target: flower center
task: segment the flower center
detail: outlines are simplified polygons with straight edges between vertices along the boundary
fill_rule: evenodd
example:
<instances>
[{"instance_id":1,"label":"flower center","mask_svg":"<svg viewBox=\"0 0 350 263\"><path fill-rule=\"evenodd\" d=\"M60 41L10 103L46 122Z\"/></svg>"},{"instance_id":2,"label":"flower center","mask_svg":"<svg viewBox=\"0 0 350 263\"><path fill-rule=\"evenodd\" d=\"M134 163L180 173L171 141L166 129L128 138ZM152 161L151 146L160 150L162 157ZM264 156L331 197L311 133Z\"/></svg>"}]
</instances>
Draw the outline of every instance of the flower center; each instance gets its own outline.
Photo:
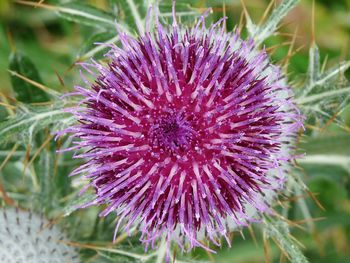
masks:
<instances>
[{"instance_id":1,"label":"flower center","mask_svg":"<svg viewBox=\"0 0 350 263\"><path fill-rule=\"evenodd\" d=\"M185 119L181 114L172 113L168 115L158 119L152 126L150 130L150 137L152 141L153 146L158 147L171 152L175 152L187 150L191 144L194 138L195 132L192 127L190 122Z\"/></svg>"}]
</instances>

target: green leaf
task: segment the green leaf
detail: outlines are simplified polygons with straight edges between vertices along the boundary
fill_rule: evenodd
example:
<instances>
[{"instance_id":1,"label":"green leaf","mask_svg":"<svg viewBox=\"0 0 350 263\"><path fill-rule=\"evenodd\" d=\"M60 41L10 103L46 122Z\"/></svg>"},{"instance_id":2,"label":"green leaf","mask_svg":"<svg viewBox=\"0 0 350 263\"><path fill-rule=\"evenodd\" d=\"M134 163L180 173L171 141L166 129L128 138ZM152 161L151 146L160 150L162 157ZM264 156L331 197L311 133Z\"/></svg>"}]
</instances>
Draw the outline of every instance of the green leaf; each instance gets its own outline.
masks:
<instances>
[{"instance_id":1,"label":"green leaf","mask_svg":"<svg viewBox=\"0 0 350 263\"><path fill-rule=\"evenodd\" d=\"M13 117L7 120L0 122L0 143L5 143L11 141L17 141L22 140L28 143L32 142L33 136L39 131L46 127L52 126L51 132L53 133L56 131L63 129L73 122L74 122L74 118L71 114L61 111L62 107L56 107L52 106L44 107L35 106L37 107L26 108L22 107L22 110Z\"/></svg>"},{"instance_id":2,"label":"green leaf","mask_svg":"<svg viewBox=\"0 0 350 263\"><path fill-rule=\"evenodd\" d=\"M260 26L256 26L248 19L249 22L249 26L248 31L250 34L255 40L256 46L260 45L263 41L272 35L273 35L276 30L278 25L285 16L298 4L299 0L283 0L279 6L277 8L273 9L272 13L264 24Z\"/></svg>"},{"instance_id":3,"label":"green leaf","mask_svg":"<svg viewBox=\"0 0 350 263\"><path fill-rule=\"evenodd\" d=\"M22 79L17 76L11 75L11 81L13 89L14 90L16 99L21 102L28 103L33 103L44 102L49 101L49 97L47 93L43 91ZM35 66L29 58L22 54L18 52L11 54L9 60L9 69L29 79L39 83L43 83Z\"/></svg>"}]
</instances>

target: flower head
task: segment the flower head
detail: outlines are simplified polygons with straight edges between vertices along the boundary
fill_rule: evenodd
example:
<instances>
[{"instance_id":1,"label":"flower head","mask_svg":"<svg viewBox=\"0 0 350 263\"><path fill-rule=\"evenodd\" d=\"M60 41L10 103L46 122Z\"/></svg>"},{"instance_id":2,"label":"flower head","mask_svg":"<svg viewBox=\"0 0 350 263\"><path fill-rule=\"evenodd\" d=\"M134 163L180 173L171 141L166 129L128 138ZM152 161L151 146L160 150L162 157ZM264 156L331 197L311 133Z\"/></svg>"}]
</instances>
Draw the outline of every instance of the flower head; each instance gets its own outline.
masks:
<instances>
[{"instance_id":1,"label":"flower head","mask_svg":"<svg viewBox=\"0 0 350 263\"><path fill-rule=\"evenodd\" d=\"M48 221L34 213L11 208L0 209L0 262L12 263L52 263L71 262L69 263L80 262L79 257L74 249L64 243L66 237L57 226L49 225Z\"/></svg>"},{"instance_id":2,"label":"flower head","mask_svg":"<svg viewBox=\"0 0 350 263\"><path fill-rule=\"evenodd\" d=\"M111 60L107 66L96 63L82 65L89 71L91 65L99 72L91 88L76 87L77 93L84 97L78 107L70 110L77 117L79 124L64 131L77 138L75 149L85 149L74 157L86 159L86 163L72 173L82 173L96 192L96 199L86 205L105 204L106 208L101 213L102 217L114 212L121 221L125 220L125 229L138 224L142 233L141 239L147 246L163 236L189 247L202 246L198 239L205 236L217 244L221 236L227 237L228 230L241 226L258 219L259 214L270 211L270 199L283 186L284 172L290 159L290 145L301 123L301 118L292 101L292 93L279 68L271 64L266 53L256 51L252 40L245 41L241 39L238 32L225 32L224 19L206 29L203 16L193 28L184 28L177 24L174 12L174 24L165 28L156 20L156 31L151 32L147 23L146 33L135 38L120 31L121 47L113 46L107 56Z\"/></svg>"}]
</instances>

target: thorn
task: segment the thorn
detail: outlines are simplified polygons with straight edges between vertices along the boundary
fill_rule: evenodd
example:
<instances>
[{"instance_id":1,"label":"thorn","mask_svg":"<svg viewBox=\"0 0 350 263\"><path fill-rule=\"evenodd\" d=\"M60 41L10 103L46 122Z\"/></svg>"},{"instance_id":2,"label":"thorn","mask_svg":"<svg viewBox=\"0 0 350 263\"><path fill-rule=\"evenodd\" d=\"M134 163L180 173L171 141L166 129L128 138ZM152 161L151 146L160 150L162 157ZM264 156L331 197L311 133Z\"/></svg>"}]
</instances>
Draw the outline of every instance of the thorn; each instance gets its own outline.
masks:
<instances>
[{"instance_id":1,"label":"thorn","mask_svg":"<svg viewBox=\"0 0 350 263\"><path fill-rule=\"evenodd\" d=\"M295 23L295 21L287 21L282 23L276 28L276 32L278 32L282 27L286 27L291 25Z\"/></svg>"},{"instance_id":2,"label":"thorn","mask_svg":"<svg viewBox=\"0 0 350 263\"><path fill-rule=\"evenodd\" d=\"M175 263L176 259L176 255L177 251L175 246L173 253L173 262Z\"/></svg>"},{"instance_id":3,"label":"thorn","mask_svg":"<svg viewBox=\"0 0 350 263\"><path fill-rule=\"evenodd\" d=\"M77 64L78 63L83 62L80 60L78 60L74 62L73 61L72 65L69 66L66 70L63 75L65 77Z\"/></svg>"},{"instance_id":4,"label":"thorn","mask_svg":"<svg viewBox=\"0 0 350 263\"><path fill-rule=\"evenodd\" d=\"M269 263L271 262L270 251L270 247L268 239L265 232L263 234L264 251L265 259L265 263Z\"/></svg>"},{"instance_id":5,"label":"thorn","mask_svg":"<svg viewBox=\"0 0 350 263\"><path fill-rule=\"evenodd\" d=\"M223 3L223 17L226 17L226 1L224 0ZM225 33L227 31L226 22L226 20L223 21L225 28Z\"/></svg>"},{"instance_id":6,"label":"thorn","mask_svg":"<svg viewBox=\"0 0 350 263\"><path fill-rule=\"evenodd\" d=\"M313 0L312 5L312 14L311 29L311 45L315 45L315 0Z\"/></svg>"},{"instance_id":7,"label":"thorn","mask_svg":"<svg viewBox=\"0 0 350 263\"><path fill-rule=\"evenodd\" d=\"M328 61L328 54L326 54L326 56L323 62L321 69L321 74L324 73L326 66L326 65Z\"/></svg>"},{"instance_id":8,"label":"thorn","mask_svg":"<svg viewBox=\"0 0 350 263\"><path fill-rule=\"evenodd\" d=\"M4 201L7 205L11 206L15 204L15 201L8 196L2 182L1 177L0 178L0 192ZM6 164L10 159L15 152L18 146L19 145L15 144L8 155L6 157L2 163L1 163L0 167L0 171L4 168Z\"/></svg>"},{"instance_id":9,"label":"thorn","mask_svg":"<svg viewBox=\"0 0 350 263\"><path fill-rule=\"evenodd\" d=\"M283 67L285 72L289 71L288 70L289 61L293 53L293 50L296 39L297 34L298 30L298 28L296 28L294 32L293 37L291 42L291 46L290 44L287 55L285 59L285 61Z\"/></svg>"},{"instance_id":10,"label":"thorn","mask_svg":"<svg viewBox=\"0 0 350 263\"><path fill-rule=\"evenodd\" d=\"M16 100L12 98L7 96L0 92L0 96L4 104L3 106L5 107L9 115L11 116L15 115L15 114L14 110L10 107L7 107L7 105L13 106L9 103L9 100L14 103L16 103ZM6 103L6 107L5 105Z\"/></svg>"},{"instance_id":11,"label":"thorn","mask_svg":"<svg viewBox=\"0 0 350 263\"><path fill-rule=\"evenodd\" d=\"M294 33L290 33L276 32L276 35L287 37L292 37L296 34ZM302 36L296 36L296 38L302 38Z\"/></svg>"},{"instance_id":12,"label":"thorn","mask_svg":"<svg viewBox=\"0 0 350 263\"><path fill-rule=\"evenodd\" d=\"M289 41L287 41L280 44L277 44L265 49L267 53L268 52L272 52L272 53L276 51L278 48L284 46L289 45L293 42Z\"/></svg>"},{"instance_id":13,"label":"thorn","mask_svg":"<svg viewBox=\"0 0 350 263\"><path fill-rule=\"evenodd\" d=\"M245 238L244 234L242 230L239 231L241 236L244 241L245 239Z\"/></svg>"},{"instance_id":14,"label":"thorn","mask_svg":"<svg viewBox=\"0 0 350 263\"><path fill-rule=\"evenodd\" d=\"M62 214L60 214L51 220L50 220L44 225L42 227L39 232L40 234L40 232L46 230L44 229L49 229L51 230L55 224L57 224L64 216L63 212Z\"/></svg>"},{"instance_id":15,"label":"thorn","mask_svg":"<svg viewBox=\"0 0 350 263\"><path fill-rule=\"evenodd\" d=\"M326 217L320 217L316 218L308 218L296 221L294 221L294 223L301 224L308 222L315 222L327 219Z\"/></svg>"},{"instance_id":16,"label":"thorn","mask_svg":"<svg viewBox=\"0 0 350 263\"><path fill-rule=\"evenodd\" d=\"M348 60L346 59L348 56L349 52L348 48L350 44L350 38L348 37L347 36L346 40L342 41L344 42L341 50L341 54L339 58L340 61Z\"/></svg>"},{"instance_id":17,"label":"thorn","mask_svg":"<svg viewBox=\"0 0 350 263\"><path fill-rule=\"evenodd\" d=\"M299 228L299 229L305 231L306 233L306 229L298 224L298 223L292 221L281 215L275 211L274 213L274 217L275 216L281 220L294 227Z\"/></svg>"},{"instance_id":18,"label":"thorn","mask_svg":"<svg viewBox=\"0 0 350 263\"><path fill-rule=\"evenodd\" d=\"M14 0L14 3L16 3L24 5L31 6L35 8L39 7L42 8L50 10L54 10L58 9L56 7L51 5L41 3L44 1L35 2L33 1Z\"/></svg>"},{"instance_id":19,"label":"thorn","mask_svg":"<svg viewBox=\"0 0 350 263\"><path fill-rule=\"evenodd\" d=\"M325 256L324 245L322 241L321 243L320 235L315 231L313 231L312 236L313 239L317 245L318 250L321 256Z\"/></svg>"},{"instance_id":20,"label":"thorn","mask_svg":"<svg viewBox=\"0 0 350 263\"><path fill-rule=\"evenodd\" d=\"M24 166L24 172L26 171L27 167L31 165L40 153L48 143L49 143L53 136L50 134L43 143L37 150L34 154L30 161Z\"/></svg>"},{"instance_id":21,"label":"thorn","mask_svg":"<svg viewBox=\"0 0 350 263\"><path fill-rule=\"evenodd\" d=\"M242 31L244 24L245 15L243 11L240 16L238 27L238 31L241 32L242 32Z\"/></svg>"},{"instance_id":22,"label":"thorn","mask_svg":"<svg viewBox=\"0 0 350 263\"><path fill-rule=\"evenodd\" d=\"M271 237L274 242L278 247L283 255L289 260L291 260L291 259L287 253L285 251L277 240L273 237Z\"/></svg>"},{"instance_id":23,"label":"thorn","mask_svg":"<svg viewBox=\"0 0 350 263\"><path fill-rule=\"evenodd\" d=\"M271 0L263 14L263 15L258 24L260 27L265 20L267 16L271 9L274 5L276 3L275 0Z\"/></svg>"},{"instance_id":24,"label":"thorn","mask_svg":"<svg viewBox=\"0 0 350 263\"><path fill-rule=\"evenodd\" d=\"M64 81L62 77L60 76L56 70L54 70L55 73L62 87L65 87Z\"/></svg>"},{"instance_id":25,"label":"thorn","mask_svg":"<svg viewBox=\"0 0 350 263\"><path fill-rule=\"evenodd\" d=\"M243 10L243 14L245 15L247 21L248 19L249 21L250 17L245 4L244 1L245 0L240 0Z\"/></svg>"},{"instance_id":26,"label":"thorn","mask_svg":"<svg viewBox=\"0 0 350 263\"><path fill-rule=\"evenodd\" d=\"M281 263L285 263L286 261L286 257L284 253L283 252L280 254L280 258L279 262Z\"/></svg>"},{"instance_id":27,"label":"thorn","mask_svg":"<svg viewBox=\"0 0 350 263\"><path fill-rule=\"evenodd\" d=\"M52 95L57 95L58 92L54 91L56 90L51 89L46 86L42 84L32 80L20 74L19 73L8 69L7 71L12 75L17 77L27 82L35 87L36 87L45 92Z\"/></svg>"},{"instance_id":28,"label":"thorn","mask_svg":"<svg viewBox=\"0 0 350 263\"><path fill-rule=\"evenodd\" d=\"M290 239L292 240L302 248L305 249L305 245L300 242L299 240L289 233L287 234Z\"/></svg>"},{"instance_id":29,"label":"thorn","mask_svg":"<svg viewBox=\"0 0 350 263\"><path fill-rule=\"evenodd\" d=\"M16 52L16 49L15 42L14 42L12 33L8 28L7 30L7 37L10 48L12 53Z\"/></svg>"},{"instance_id":30,"label":"thorn","mask_svg":"<svg viewBox=\"0 0 350 263\"><path fill-rule=\"evenodd\" d=\"M326 211L326 210L316 197L316 195L310 191L308 189L307 191L308 195L309 195L321 210Z\"/></svg>"},{"instance_id":31,"label":"thorn","mask_svg":"<svg viewBox=\"0 0 350 263\"><path fill-rule=\"evenodd\" d=\"M30 143L28 143L26 148L26 152L25 157L23 162L23 166L26 167L27 167L27 165L30 159L31 146ZM23 170L23 177L25 173L25 167Z\"/></svg>"},{"instance_id":32,"label":"thorn","mask_svg":"<svg viewBox=\"0 0 350 263\"><path fill-rule=\"evenodd\" d=\"M305 127L311 129L311 130L320 131L320 128L314 125L306 124L305 123Z\"/></svg>"},{"instance_id":33,"label":"thorn","mask_svg":"<svg viewBox=\"0 0 350 263\"><path fill-rule=\"evenodd\" d=\"M41 0L36 4L38 5L33 7L36 8L41 5L44 1L45 0Z\"/></svg>"},{"instance_id":34,"label":"thorn","mask_svg":"<svg viewBox=\"0 0 350 263\"><path fill-rule=\"evenodd\" d=\"M12 109L16 109L16 106L11 105L3 102L0 102L0 106L4 106L5 108Z\"/></svg>"},{"instance_id":35,"label":"thorn","mask_svg":"<svg viewBox=\"0 0 350 263\"><path fill-rule=\"evenodd\" d=\"M336 112L335 112L331 118L326 122L324 126L320 128L320 132L323 133L325 132L327 128L331 125L341 112L342 111L338 111Z\"/></svg>"},{"instance_id":36,"label":"thorn","mask_svg":"<svg viewBox=\"0 0 350 263\"><path fill-rule=\"evenodd\" d=\"M207 250L205 250L206 253L210 261L210 262L215 263L216 263L216 262L211 252Z\"/></svg>"},{"instance_id":37,"label":"thorn","mask_svg":"<svg viewBox=\"0 0 350 263\"><path fill-rule=\"evenodd\" d=\"M1 163L0 167L0 171L4 168L6 164L10 159L15 152L18 147L18 146L16 143L12 148L10 152L6 157L2 163Z\"/></svg>"},{"instance_id":38,"label":"thorn","mask_svg":"<svg viewBox=\"0 0 350 263\"><path fill-rule=\"evenodd\" d=\"M298 200L306 197L308 195L294 195L294 196L286 198L286 199L281 200L279 201L283 203L286 202L294 202L298 201Z\"/></svg>"},{"instance_id":39,"label":"thorn","mask_svg":"<svg viewBox=\"0 0 350 263\"><path fill-rule=\"evenodd\" d=\"M248 228L250 234L256 247L259 247L259 245L258 245L256 237L253 229L251 225L249 225Z\"/></svg>"}]
</instances>

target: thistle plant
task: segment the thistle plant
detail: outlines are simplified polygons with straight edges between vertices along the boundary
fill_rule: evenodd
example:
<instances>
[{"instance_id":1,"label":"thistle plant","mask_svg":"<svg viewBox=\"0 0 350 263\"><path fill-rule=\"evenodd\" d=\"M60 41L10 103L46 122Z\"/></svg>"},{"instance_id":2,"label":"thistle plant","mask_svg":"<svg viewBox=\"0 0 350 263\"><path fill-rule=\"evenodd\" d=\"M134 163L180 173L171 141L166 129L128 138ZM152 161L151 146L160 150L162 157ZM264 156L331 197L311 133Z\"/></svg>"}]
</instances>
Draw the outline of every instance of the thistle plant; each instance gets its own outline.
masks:
<instances>
[{"instance_id":1,"label":"thistle plant","mask_svg":"<svg viewBox=\"0 0 350 263\"><path fill-rule=\"evenodd\" d=\"M211 9L198 9L182 2L149 2L125 0L109 3L109 13L78 2L51 4L21 1L16 4L37 7L55 12L62 18L97 30L81 50L74 65L80 72L70 72L75 81L68 85L62 76L58 78L67 91L45 87L31 60L18 51L11 54L9 67L15 98L3 93L1 105L6 111L7 118L0 123L0 141L6 154L0 166L6 176L0 182L0 189L4 204L12 207L15 203L40 211L65 223L72 239L68 245L80 248L80 260L95 262L208 262L218 253L217 261L224 246L235 254L235 247L230 248L234 233L262 237L266 261L270 261L271 251L268 239L274 240L282 255L292 262L308 262L302 251L300 242L290 234L298 227L315 235L315 227L310 209L315 204L323 208L308 186L303 169L325 157L319 154L309 155L310 150L308 142L319 138L320 134L311 127L326 127L330 124L347 129L340 115L347 105L350 90L344 73L350 66L348 60L327 70L321 65L319 51L315 41L310 48L308 72L302 84L295 82L301 78L288 79L288 65L273 60L265 43L276 34L281 21L300 1L294 0L283 0L271 10L262 23L254 23L242 1L245 26L238 24L231 30L227 30L228 15L224 14L214 22ZM5 169L13 169L16 178L23 177L22 183L8 177ZM303 223L297 223L291 212L300 211ZM292 54L292 45L286 57L287 63ZM341 165L348 167L347 158Z\"/></svg>"},{"instance_id":2,"label":"thistle plant","mask_svg":"<svg viewBox=\"0 0 350 263\"><path fill-rule=\"evenodd\" d=\"M185 249L187 242L190 249L196 246L204 246L198 241L205 236L218 245L221 237L226 237L230 230L246 225L270 210L270 199L284 186L286 162L292 159L290 152L302 119L294 104L292 91L286 84L280 69L269 62L265 52L255 52L254 41L243 41L238 33L225 33L225 19L220 20L209 28L205 27L204 16L191 29L178 26L174 4L172 26L165 28L159 23L157 12L150 9L146 21L146 31L136 39L119 31L122 47L113 46L107 55L111 62L106 66L99 64L83 65L88 68L92 67L98 71L96 81L86 88L77 86L74 94L83 98L77 106L67 110L75 115L80 124L64 129L60 134L72 133L72 137L79 139L71 149L84 149L82 154L79 150L73 157L89 160L71 174L81 174L96 191L96 198L83 206L107 204L100 216L105 216L112 213L119 217L118 227L125 220L125 231L134 225L140 225L141 240L147 247L162 237L166 239L169 252L172 241L176 241ZM150 32L150 16L155 16L155 33Z\"/></svg>"}]
</instances>

